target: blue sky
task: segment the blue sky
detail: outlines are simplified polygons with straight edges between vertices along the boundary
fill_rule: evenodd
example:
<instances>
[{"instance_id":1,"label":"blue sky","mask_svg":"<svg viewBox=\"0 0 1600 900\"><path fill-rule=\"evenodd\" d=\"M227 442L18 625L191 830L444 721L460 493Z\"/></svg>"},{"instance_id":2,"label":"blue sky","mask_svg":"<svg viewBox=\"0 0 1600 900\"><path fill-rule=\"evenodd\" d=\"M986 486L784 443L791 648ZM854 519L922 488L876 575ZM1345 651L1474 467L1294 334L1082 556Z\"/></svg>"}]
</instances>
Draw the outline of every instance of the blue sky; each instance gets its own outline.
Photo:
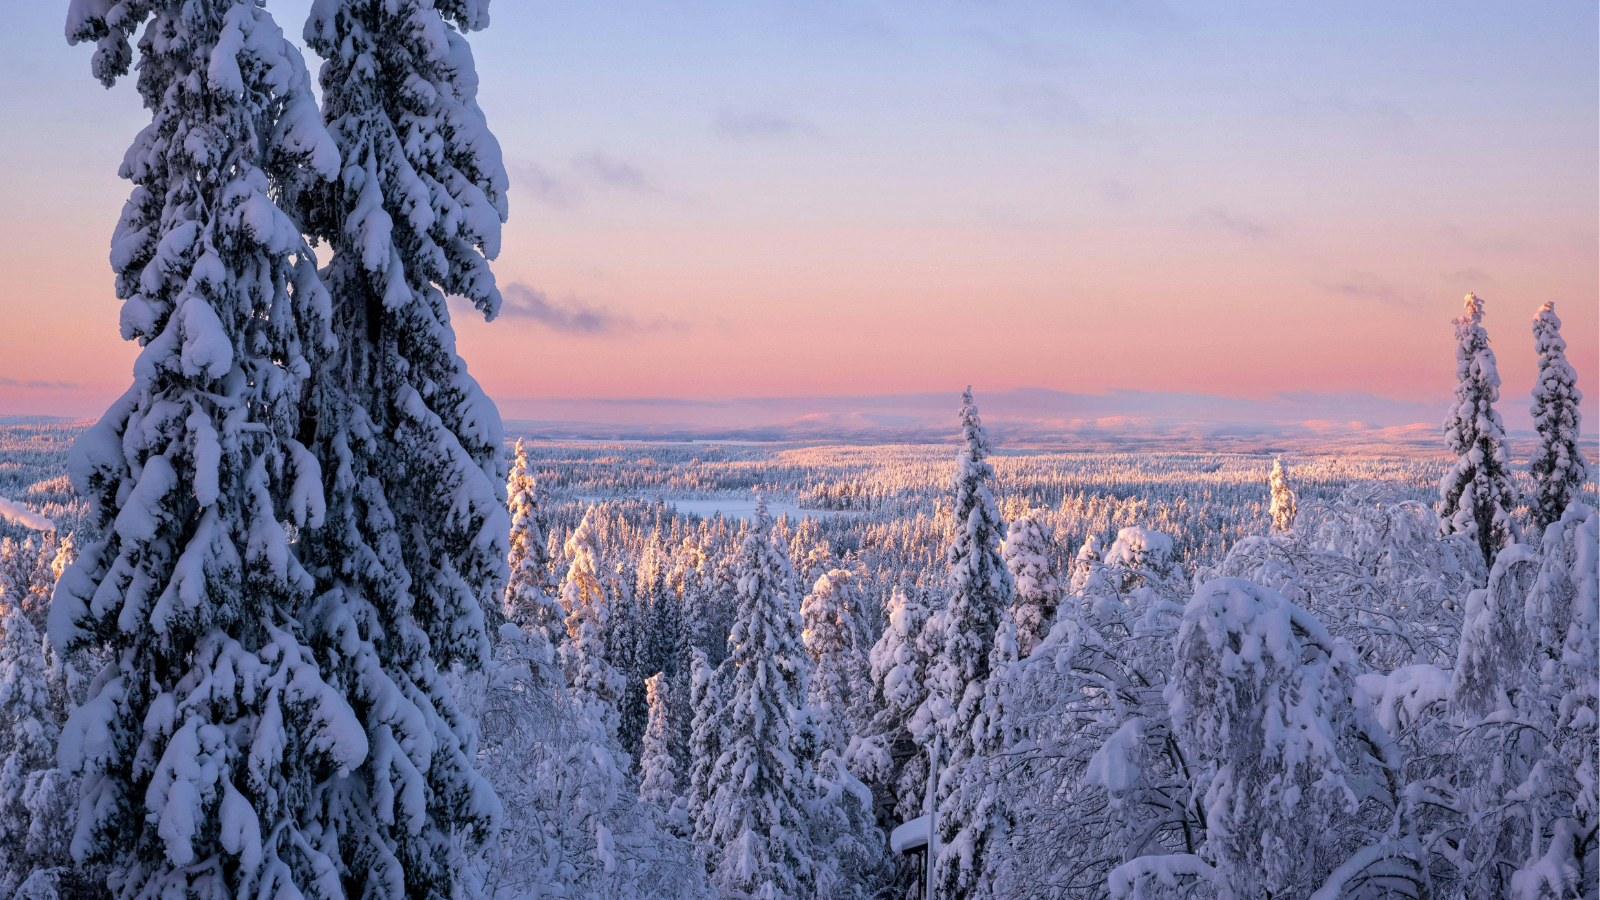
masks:
<instances>
[{"instance_id":1,"label":"blue sky","mask_svg":"<svg viewBox=\"0 0 1600 900\"><path fill-rule=\"evenodd\" d=\"M1453 372L1450 325L1466 289L1485 295L1513 422L1535 372L1527 322L1541 301L1557 301L1595 423L1599 105L1594 3L1208 4L1029 2L495 2L492 28L473 37L485 108L512 172L512 214L497 272L518 298L496 324L460 319L461 351L496 398L830 396L1033 386L1088 395L1128 389L1263 398L1290 390L1432 403L1448 394ZM135 348L119 341L105 246L127 188L114 177L123 149L146 119L129 82L106 92L87 75L88 51L61 41L62 6L22 3L1 38L0 162L10 172L0 210L0 258L14 285L0 300L0 412L89 411L122 390ZM268 2L268 8L296 38L309 3Z\"/></svg>"}]
</instances>

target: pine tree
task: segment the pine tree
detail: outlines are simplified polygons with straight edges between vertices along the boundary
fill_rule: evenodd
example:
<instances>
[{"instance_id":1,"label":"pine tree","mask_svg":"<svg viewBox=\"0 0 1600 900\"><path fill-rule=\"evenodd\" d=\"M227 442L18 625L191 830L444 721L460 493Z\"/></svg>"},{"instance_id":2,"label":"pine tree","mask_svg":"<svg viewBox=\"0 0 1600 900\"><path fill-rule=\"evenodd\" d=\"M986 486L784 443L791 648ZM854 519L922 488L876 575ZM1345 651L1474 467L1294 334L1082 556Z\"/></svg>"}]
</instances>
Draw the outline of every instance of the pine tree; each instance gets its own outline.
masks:
<instances>
[{"instance_id":1,"label":"pine tree","mask_svg":"<svg viewBox=\"0 0 1600 900\"><path fill-rule=\"evenodd\" d=\"M807 701L817 726L822 747L842 756L851 738L865 723L859 714L865 707L865 698L857 696L866 685L866 659L861 651L857 615L860 606L854 577L846 570L834 569L819 577L801 607L803 643L814 664L808 683Z\"/></svg>"},{"instance_id":2,"label":"pine tree","mask_svg":"<svg viewBox=\"0 0 1600 900\"><path fill-rule=\"evenodd\" d=\"M1561 322L1554 312L1554 303L1545 302L1533 319L1533 330L1539 361L1539 376L1533 391L1532 416L1540 439L1529 466L1536 486L1533 495L1529 498L1530 512L1536 535L1541 538L1545 529L1560 518L1565 509L1577 496L1588 477L1588 461L1579 447L1582 395L1576 385L1576 374L1565 358L1566 341L1560 335Z\"/></svg>"},{"instance_id":3,"label":"pine tree","mask_svg":"<svg viewBox=\"0 0 1600 900\"><path fill-rule=\"evenodd\" d=\"M998 550L1007 533L989 487L995 473L987 458L990 447L969 388L963 393L961 415L965 444L958 456L953 508L956 531L947 553L949 601L942 613L942 645L928 675L929 707L944 749L938 782L939 830L942 845L933 878L941 898L969 897L983 875L986 861L973 855L974 845L951 843L977 823L959 817L975 810L959 793L965 767L982 751L975 740L996 633L1012 600L1013 582Z\"/></svg>"},{"instance_id":4,"label":"pine tree","mask_svg":"<svg viewBox=\"0 0 1600 900\"><path fill-rule=\"evenodd\" d=\"M1297 511L1295 493L1290 489L1287 477L1280 458L1276 458L1269 476L1271 497L1269 513L1272 521L1272 532L1287 532L1292 530Z\"/></svg>"},{"instance_id":5,"label":"pine tree","mask_svg":"<svg viewBox=\"0 0 1600 900\"><path fill-rule=\"evenodd\" d=\"M320 122L302 58L264 11L253 3L211 0L172 4L83 1L71 5L67 39L97 42L92 71L107 86L129 70L132 34L141 27L138 89L153 117L124 158L121 174L135 184L112 241L123 336L143 344L130 389L75 444L68 463L73 486L90 500L101 535L62 575L49 612L50 637L59 658L98 645L109 661L63 730L59 758L66 773L83 775L83 803L71 850L77 861L105 863L120 897L269 895L329 897L333 821L314 798L369 757L368 738L301 633L315 585L283 523L307 533L324 523L322 471L303 443L304 385L320 355L331 348L330 305L298 223L275 202L338 173L338 151Z\"/></svg>"},{"instance_id":6,"label":"pine tree","mask_svg":"<svg viewBox=\"0 0 1600 900\"><path fill-rule=\"evenodd\" d=\"M1441 535L1462 534L1475 540L1489 566L1499 549L1517 540L1511 513L1518 497L1510 475L1503 424L1492 404L1498 400L1500 381L1486 332L1482 326L1483 302L1473 294L1466 295L1464 315L1454 320L1456 331L1457 383L1454 402L1443 423L1447 445L1458 460L1441 481L1438 509Z\"/></svg>"},{"instance_id":7,"label":"pine tree","mask_svg":"<svg viewBox=\"0 0 1600 900\"><path fill-rule=\"evenodd\" d=\"M591 520L596 517L597 507L591 506L566 544L565 552L572 562L562 585L561 603L568 612L565 622L568 640L559 649L568 684L578 700L612 740L616 740L620 722L619 709L626 686L624 676L610 660L607 636L612 632L611 619L621 600L617 578L605 566L600 557Z\"/></svg>"},{"instance_id":8,"label":"pine tree","mask_svg":"<svg viewBox=\"0 0 1600 900\"><path fill-rule=\"evenodd\" d=\"M729 640L728 673L719 720L723 723L722 752L709 777L716 790L709 803L709 843L716 855L713 878L720 891L771 900L809 895L814 883L804 804L812 763L818 752L818 736L805 703L807 670L794 594L794 574L786 553L772 536L772 521L762 499L736 559L738 608Z\"/></svg>"},{"instance_id":9,"label":"pine tree","mask_svg":"<svg viewBox=\"0 0 1600 900\"><path fill-rule=\"evenodd\" d=\"M649 712L648 722L642 741L640 769L641 773L640 795L643 801L656 804L666 810L671 810L678 799L677 764L670 749L670 739L676 728L670 720L670 705L666 695L670 684L660 672L645 681Z\"/></svg>"},{"instance_id":10,"label":"pine tree","mask_svg":"<svg viewBox=\"0 0 1600 900\"><path fill-rule=\"evenodd\" d=\"M1009 526L1008 534L1002 548L1002 556L1015 585L1015 591L1010 611L1010 618L1015 624L1020 655L1026 657L1045 638L1054 622L1060 591L1052 551L1052 543L1043 525L1036 516L1030 514L1020 517Z\"/></svg>"},{"instance_id":11,"label":"pine tree","mask_svg":"<svg viewBox=\"0 0 1600 900\"><path fill-rule=\"evenodd\" d=\"M564 611L547 590L549 563L540 508L540 488L529 466L523 443L520 439L516 443L514 460L507 486L511 523L508 565L510 573L505 592L504 615L525 629L538 628L555 644L564 633Z\"/></svg>"}]
</instances>

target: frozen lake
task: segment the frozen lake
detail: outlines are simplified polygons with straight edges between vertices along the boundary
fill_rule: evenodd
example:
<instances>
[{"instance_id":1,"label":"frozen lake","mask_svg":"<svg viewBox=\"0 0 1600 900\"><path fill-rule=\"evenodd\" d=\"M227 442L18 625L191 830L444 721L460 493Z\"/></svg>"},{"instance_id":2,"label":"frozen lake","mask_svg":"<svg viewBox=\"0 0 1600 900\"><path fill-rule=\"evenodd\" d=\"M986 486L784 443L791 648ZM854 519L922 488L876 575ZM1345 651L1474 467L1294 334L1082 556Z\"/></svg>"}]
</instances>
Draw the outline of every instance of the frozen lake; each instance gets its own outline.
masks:
<instances>
[{"instance_id":1,"label":"frozen lake","mask_svg":"<svg viewBox=\"0 0 1600 900\"><path fill-rule=\"evenodd\" d=\"M753 515L756 507L755 498L734 496L708 499L689 499L659 498L664 502L673 507L681 514L693 514L708 518L720 511L725 518L743 520ZM806 517L822 519L852 512L815 509L804 509L793 503L781 501L768 501L768 511L774 519L786 515L795 520ZM631 498L613 497L578 496L577 500L586 503L592 503Z\"/></svg>"}]
</instances>

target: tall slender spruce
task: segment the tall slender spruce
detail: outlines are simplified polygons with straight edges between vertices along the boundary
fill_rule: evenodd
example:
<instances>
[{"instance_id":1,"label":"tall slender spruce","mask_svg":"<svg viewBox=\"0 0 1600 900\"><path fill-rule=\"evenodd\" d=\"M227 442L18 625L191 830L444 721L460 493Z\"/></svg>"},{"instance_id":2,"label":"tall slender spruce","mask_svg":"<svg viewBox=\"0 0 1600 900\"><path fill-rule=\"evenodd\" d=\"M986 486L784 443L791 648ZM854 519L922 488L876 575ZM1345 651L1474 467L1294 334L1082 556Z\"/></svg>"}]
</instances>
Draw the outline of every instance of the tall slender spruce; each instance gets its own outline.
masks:
<instances>
[{"instance_id":1,"label":"tall slender spruce","mask_svg":"<svg viewBox=\"0 0 1600 900\"><path fill-rule=\"evenodd\" d=\"M82 804L71 851L78 861L104 863L118 897L340 896L336 815L321 798L372 756L344 684L320 662L303 622L317 585L284 523L307 532L324 524L323 470L304 444L308 377L333 346L329 301L296 218L277 203L338 174L338 149L320 122L302 58L261 7L243 0L76 2L69 11L68 40L96 42L93 73L108 86L129 70L131 36L141 27L138 87L153 117L125 156L120 174L135 184L111 243L123 337L142 344L131 388L75 444L68 464L75 488L90 499L102 534L62 575L50 610L50 637L59 657L98 644L109 661L63 729L60 759L65 770L82 773Z\"/></svg>"},{"instance_id":2,"label":"tall slender spruce","mask_svg":"<svg viewBox=\"0 0 1600 900\"><path fill-rule=\"evenodd\" d=\"M708 841L715 848L714 881L723 893L773 900L808 895L815 881L804 805L810 788L810 769L820 743L806 703L808 661L802 646L792 567L783 546L772 536L772 521L762 500L736 559L738 608L729 643L726 684L723 690L721 753L708 779L715 789L703 814L709 821Z\"/></svg>"},{"instance_id":3,"label":"tall slender spruce","mask_svg":"<svg viewBox=\"0 0 1600 900\"><path fill-rule=\"evenodd\" d=\"M967 897L975 890L987 864L970 841L955 842L980 825L972 816L987 820L989 809L968 803L963 791L964 771L983 750L978 725L989 678L996 635L1011 602L1014 584L999 551L1007 531L990 489L995 473L987 458L991 449L969 387L962 395L961 420L965 444L959 453L954 485L955 536L947 551L949 601L942 615L942 647L930 666L928 702L945 751L937 786L940 837L944 847L937 860L933 880L940 897Z\"/></svg>"},{"instance_id":4,"label":"tall slender spruce","mask_svg":"<svg viewBox=\"0 0 1600 900\"><path fill-rule=\"evenodd\" d=\"M1579 447L1582 394L1576 386L1576 374L1565 357L1566 343L1560 334L1561 320L1556 316L1553 303L1545 302L1533 319L1533 330L1539 361L1539 376L1533 391L1532 414L1539 440L1530 465L1535 484L1534 494L1529 499L1530 512L1535 529L1533 540L1541 539L1546 528L1558 519L1578 494L1588 477L1587 459Z\"/></svg>"},{"instance_id":5,"label":"tall slender spruce","mask_svg":"<svg viewBox=\"0 0 1600 900\"><path fill-rule=\"evenodd\" d=\"M1457 384L1453 403L1443 424L1447 444L1458 460L1440 482L1440 534L1464 534L1476 542L1489 566L1500 549L1517 539L1512 514L1518 496L1510 475L1503 423L1492 405L1498 400L1500 383L1495 358L1482 323L1484 303L1473 294L1466 295L1463 315L1454 320L1456 331Z\"/></svg>"}]
</instances>

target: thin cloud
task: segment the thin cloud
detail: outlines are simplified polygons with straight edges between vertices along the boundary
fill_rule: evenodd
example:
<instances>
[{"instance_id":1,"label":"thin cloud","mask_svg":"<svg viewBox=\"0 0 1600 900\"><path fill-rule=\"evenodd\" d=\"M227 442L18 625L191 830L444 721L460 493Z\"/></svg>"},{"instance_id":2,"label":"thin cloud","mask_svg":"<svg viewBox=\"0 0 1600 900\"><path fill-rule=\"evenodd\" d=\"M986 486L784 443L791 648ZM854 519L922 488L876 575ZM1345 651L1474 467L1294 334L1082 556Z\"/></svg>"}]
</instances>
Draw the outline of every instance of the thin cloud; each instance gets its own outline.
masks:
<instances>
[{"instance_id":1,"label":"thin cloud","mask_svg":"<svg viewBox=\"0 0 1600 900\"><path fill-rule=\"evenodd\" d=\"M1190 220L1198 227L1223 230L1253 240L1257 240L1273 236L1276 232L1275 228L1268 224L1233 211L1217 206L1211 206L1203 209Z\"/></svg>"},{"instance_id":2,"label":"thin cloud","mask_svg":"<svg viewBox=\"0 0 1600 900\"><path fill-rule=\"evenodd\" d=\"M1411 289L1394 283L1370 272L1353 272L1333 282L1321 284L1323 288L1333 293L1350 298L1375 301L1385 305L1401 309L1417 309L1426 305L1426 300Z\"/></svg>"},{"instance_id":3,"label":"thin cloud","mask_svg":"<svg viewBox=\"0 0 1600 900\"><path fill-rule=\"evenodd\" d=\"M739 110L725 108L719 111L714 122L714 130L722 136L738 138L772 138L815 133L816 129L806 122L767 111L750 109Z\"/></svg>"},{"instance_id":4,"label":"thin cloud","mask_svg":"<svg viewBox=\"0 0 1600 900\"><path fill-rule=\"evenodd\" d=\"M559 333L589 336L604 336L621 334L687 330L688 324L680 320L661 318L641 322L628 315L614 312L603 306L589 304L574 297L563 301L552 300L545 292L519 282L513 282L502 290L503 300L500 315L506 318L532 321Z\"/></svg>"},{"instance_id":5,"label":"thin cloud","mask_svg":"<svg viewBox=\"0 0 1600 900\"><path fill-rule=\"evenodd\" d=\"M511 178L511 190L518 196L530 197L537 202L559 209L569 209L577 205L581 198L581 190L569 180L558 176L539 164L529 160L515 160L507 164Z\"/></svg>"},{"instance_id":6,"label":"thin cloud","mask_svg":"<svg viewBox=\"0 0 1600 900\"><path fill-rule=\"evenodd\" d=\"M1474 267L1467 267L1444 276L1451 286L1458 289L1471 290L1487 286L1493 286L1497 284L1496 280L1482 269Z\"/></svg>"},{"instance_id":7,"label":"thin cloud","mask_svg":"<svg viewBox=\"0 0 1600 900\"><path fill-rule=\"evenodd\" d=\"M641 169L626 161L596 151L575 157L572 162L574 167L587 177L605 187L641 194L653 194L659 191Z\"/></svg>"},{"instance_id":8,"label":"thin cloud","mask_svg":"<svg viewBox=\"0 0 1600 900\"><path fill-rule=\"evenodd\" d=\"M73 382L37 380L22 380L10 378L0 378L0 386L29 388L34 389L57 390L74 390L79 389L80 385Z\"/></svg>"}]
</instances>

